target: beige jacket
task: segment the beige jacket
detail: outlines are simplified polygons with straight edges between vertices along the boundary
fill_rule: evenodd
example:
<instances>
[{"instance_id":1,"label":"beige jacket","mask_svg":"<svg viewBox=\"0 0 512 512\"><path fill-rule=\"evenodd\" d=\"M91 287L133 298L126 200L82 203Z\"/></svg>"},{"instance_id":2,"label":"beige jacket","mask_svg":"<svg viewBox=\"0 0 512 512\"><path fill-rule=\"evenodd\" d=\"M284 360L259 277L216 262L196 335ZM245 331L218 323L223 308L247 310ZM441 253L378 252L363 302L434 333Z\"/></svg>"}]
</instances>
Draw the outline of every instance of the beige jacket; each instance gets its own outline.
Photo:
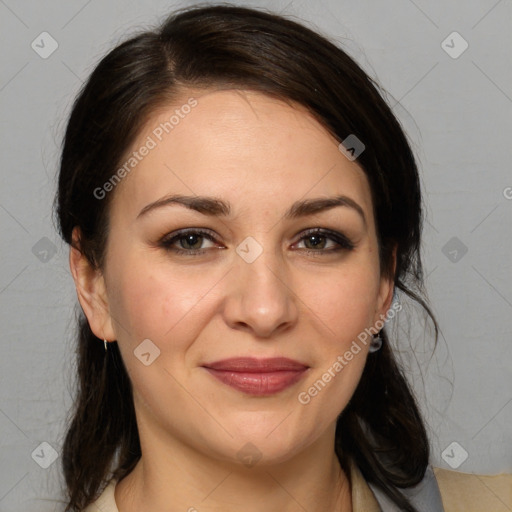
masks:
<instances>
[{"instance_id":1,"label":"beige jacket","mask_svg":"<svg viewBox=\"0 0 512 512\"><path fill-rule=\"evenodd\" d=\"M504 473L492 476L478 475L453 471L434 467L434 472L440 492L445 512L512 512L512 474ZM352 512L381 512L381 509L373 493L356 465L351 463L352 493ZM115 481L111 481L97 500L86 508L83 512L119 512L115 502L114 492L115 488Z\"/></svg>"}]
</instances>

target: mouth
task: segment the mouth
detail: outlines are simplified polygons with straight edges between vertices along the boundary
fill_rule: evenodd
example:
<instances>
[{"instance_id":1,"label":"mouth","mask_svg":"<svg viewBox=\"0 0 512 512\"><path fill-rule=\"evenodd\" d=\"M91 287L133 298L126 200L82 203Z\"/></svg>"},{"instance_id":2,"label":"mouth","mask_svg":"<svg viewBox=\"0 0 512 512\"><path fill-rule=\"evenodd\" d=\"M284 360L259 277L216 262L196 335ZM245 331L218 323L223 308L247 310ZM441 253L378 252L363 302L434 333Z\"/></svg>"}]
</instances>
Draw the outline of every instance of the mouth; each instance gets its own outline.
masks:
<instances>
[{"instance_id":1,"label":"mouth","mask_svg":"<svg viewBox=\"0 0 512 512\"><path fill-rule=\"evenodd\" d=\"M279 392L293 385L303 378L309 367L295 360L283 358L258 359L254 358L233 358L202 365L214 378L225 384L246 394L258 396L268 396Z\"/></svg>"}]
</instances>

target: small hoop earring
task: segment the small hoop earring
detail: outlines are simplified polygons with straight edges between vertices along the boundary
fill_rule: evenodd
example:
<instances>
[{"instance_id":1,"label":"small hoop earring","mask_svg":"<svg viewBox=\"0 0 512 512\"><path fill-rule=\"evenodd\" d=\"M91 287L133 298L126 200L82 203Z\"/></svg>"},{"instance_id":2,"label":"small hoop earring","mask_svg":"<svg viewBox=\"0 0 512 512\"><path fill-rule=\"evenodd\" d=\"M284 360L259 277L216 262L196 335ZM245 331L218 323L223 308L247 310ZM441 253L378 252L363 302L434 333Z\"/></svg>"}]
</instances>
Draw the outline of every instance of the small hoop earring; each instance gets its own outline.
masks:
<instances>
[{"instance_id":1,"label":"small hoop earring","mask_svg":"<svg viewBox=\"0 0 512 512\"><path fill-rule=\"evenodd\" d=\"M104 341L104 344L105 352L109 351L107 349L107 343L108 343L106 339L102 340Z\"/></svg>"},{"instance_id":2,"label":"small hoop earring","mask_svg":"<svg viewBox=\"0 0 512 512\"><path fill-rule=\"evenodd\" d=\"M370 344L369 351L371 353L378 351L382 346L383 341L380 335L380 333L378 333L378 334L374 336Z\"/></svg>"}]
</instances>

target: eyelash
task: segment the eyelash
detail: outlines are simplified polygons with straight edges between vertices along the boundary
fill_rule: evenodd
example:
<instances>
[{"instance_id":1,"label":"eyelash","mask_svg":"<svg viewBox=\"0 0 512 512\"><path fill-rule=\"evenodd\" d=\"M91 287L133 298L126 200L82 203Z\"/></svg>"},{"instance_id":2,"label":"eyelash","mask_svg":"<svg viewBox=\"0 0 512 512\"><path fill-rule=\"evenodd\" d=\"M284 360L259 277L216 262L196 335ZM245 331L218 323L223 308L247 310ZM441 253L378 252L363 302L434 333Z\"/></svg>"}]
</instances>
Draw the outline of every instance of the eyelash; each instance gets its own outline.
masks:
<instances>
[{"instance_id":1,"label":"eyelash","mask_svg":"<svg viewBox=\"0 0 512 512\"><path fill-rule=\"evenodd\" d=\"M302 252L316 256L321 256L330 253L339 252L345 250L349 251L355 249L355 244L342 234L337 232L322 228L313 228L306 231L298 242L299 242L311 236L321 236L338 244L338 247L334 249L322 249L318 250L308 249L301 249ZM208 232L200 229L186 229L178 232L169 238L169 235L164 236L159 242L159 246L178 255L197 256L205 253L208 249L192 249L188 250L171 247L175 242L185 238L188 235L198 235L214 242L217 240Z\"/></svg>"}]
</instances>

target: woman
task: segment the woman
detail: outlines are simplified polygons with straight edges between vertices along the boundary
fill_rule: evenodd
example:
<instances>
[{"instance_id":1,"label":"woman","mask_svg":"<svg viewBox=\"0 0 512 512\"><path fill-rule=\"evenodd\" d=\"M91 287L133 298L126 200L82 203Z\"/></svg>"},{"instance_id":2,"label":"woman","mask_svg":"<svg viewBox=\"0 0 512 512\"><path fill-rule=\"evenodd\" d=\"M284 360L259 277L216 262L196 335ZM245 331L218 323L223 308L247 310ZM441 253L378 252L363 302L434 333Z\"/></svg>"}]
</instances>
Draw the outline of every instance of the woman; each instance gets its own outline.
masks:
<instances>
[{"instance_id":1,"label":"woman","mask_svg":"<svg viewBox=\"0 0 512 512\"><path fill-rule=\"evenodd\" d=\"M474 507L479 499L490 510L498 500L489 490L470 497L471 477L430 467L428 438L416 401L393 355L384 324L399 311L407 295L424 307L438 329L423 292L420 242L422 207L418 171L404 133L369 77L344 52L311 30L278 16L240 7L213 6L189 9L170 17L156 31L142 33L115 48L99 63L73 105L62 152L57 208L62 237L71 245L70 266L83 314L79 321L78 358L79 390L63 450L63 467L69 496L66 511L132 512L234 510L263 511L482 510Z\"/></svg>"}]
</instances>

